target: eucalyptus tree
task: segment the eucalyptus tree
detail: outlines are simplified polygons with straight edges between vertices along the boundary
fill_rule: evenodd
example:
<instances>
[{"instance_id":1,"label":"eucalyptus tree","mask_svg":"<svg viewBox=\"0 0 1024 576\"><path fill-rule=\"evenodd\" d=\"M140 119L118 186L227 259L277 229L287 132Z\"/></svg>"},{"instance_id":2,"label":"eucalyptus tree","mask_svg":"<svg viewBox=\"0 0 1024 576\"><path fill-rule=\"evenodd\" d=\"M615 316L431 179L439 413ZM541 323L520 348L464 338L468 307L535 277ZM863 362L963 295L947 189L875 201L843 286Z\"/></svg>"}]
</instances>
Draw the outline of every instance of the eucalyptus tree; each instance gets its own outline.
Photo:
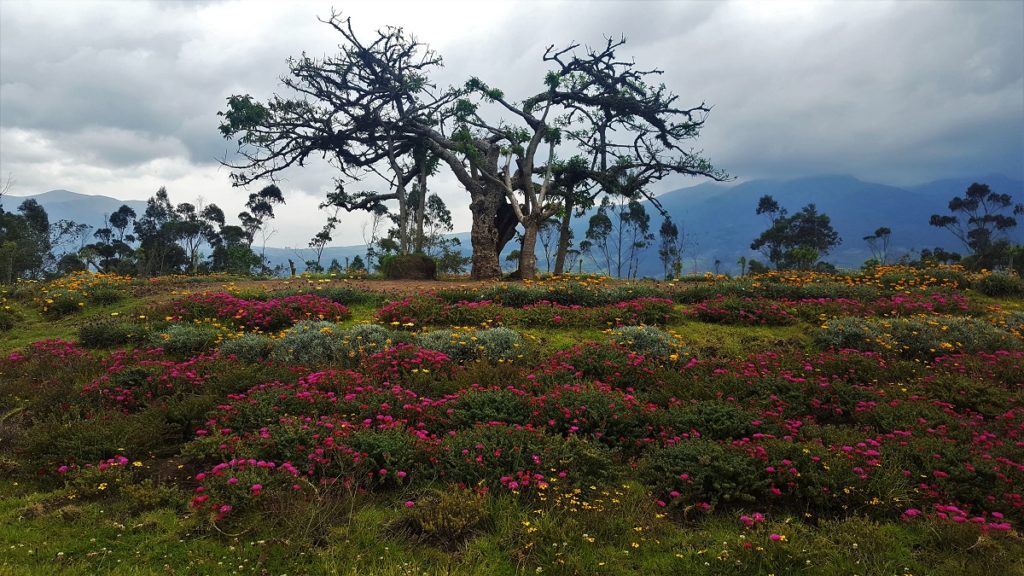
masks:
<instances>
[{"instance_id":1,"label":"eucalyptus tree","mask_svg":"<svg viewBox=\"0 0 1024 576\"><path fill-rule=\"evenodd\" d=\"M1012 195L994 192L987 184L971 183L963 197L956 196L948 202L949 215L932 214L930 218L930 225L948 230L971 252L966 261L971 268L987 268L999 264L1005 259L1012 245L1005 237L1009 231L1017 226L1016 216L1024 215L1024 204L1020 203L1015 204Z\"/></svg>"},{"instance_id":2,"label":"eucalyptus tree","mask_svg":"<svg viewBox=\"0 0 1024 576\"><path fill-rule=\"evenodd\" d=\"M278 185L271 184L256 192L250 194L245 205L246 210L238 214L241 227L244 232L247 245L250 249L255 239L255 234L261 230L267 220L274 218L274 206L285 203L283 195Z\"/></svg>"}]
</instances>

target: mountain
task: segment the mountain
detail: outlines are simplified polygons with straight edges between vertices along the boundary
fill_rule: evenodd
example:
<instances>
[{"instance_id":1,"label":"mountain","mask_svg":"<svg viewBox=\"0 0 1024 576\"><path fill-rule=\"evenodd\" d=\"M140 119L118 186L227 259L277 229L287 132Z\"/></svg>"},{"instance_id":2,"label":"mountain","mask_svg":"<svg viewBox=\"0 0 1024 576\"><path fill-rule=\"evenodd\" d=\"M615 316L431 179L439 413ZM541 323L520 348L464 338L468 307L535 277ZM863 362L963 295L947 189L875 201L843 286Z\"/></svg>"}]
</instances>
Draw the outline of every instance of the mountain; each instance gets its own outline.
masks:
<instances>
[{"instance_id":1,"label":"mountain","mask_svg":"<svg viewBox=\"0 0 1024 576\"><path fill-rule=\"evenodd\" d=\"M863 238L882 226L892 229L890 255L897 258L913 249L941 247L959 252L962 248L950 233L927 224L931 214L948 212L947 204L954 195L962 195L972 182L985 182L996 192L1011 194L1015 202L1024 202L1024 181L997 175L972 178L944 179L913 186L899 187L864 181L850 176L826 175L786 180L754 180L736 185L708 182L662 194L657 198L690 241L684 268L686 272L712 270L716 259L721 261L721 271L736 271L738 257L765 259L749 248L750 244L767 226L766 220L755 213L759 197L770 194L792 214L813 201L819 211L828 215L843 242L825 259L841 268L856 268L871 255ZM103 196L90 196L63 190L55 190L34 196L5 198L5 209L12 210L26 198L36 198L54 220L64 218L98 227L102 226L104 217L126 203L140 214L146 209L144 201L123 201ZM286 271L290 257L301 272L303 261L312 256L309 249L266 247L266 254L272 265L282 265ZM325 267L335 258L343 264L357 255L365 256L365 246L337 246L325 248L321 262ZM657 240L643 255L640 276L661 277L662 268L657 256ZM585 238L589 214L573 222L574 236L577 242ZM652 232L657 233L662 218L648 205ZM469 233L458 233L464 252L470 251ZM1016 241L1024 241L1024 221L1011 237ZM584 261L584 270L595 268L589 258ZM539 254L539 265L544 271L544 260ZM517 247L510 242L505 254Z\"/></svg>"},{"instance_id":2,"label":"mountain","mask_svg":"<svg viewBox=\"0 0 1024 576\"><path fill-rule=\"evenodd\" d=\"M4 196L3 203L4 210L13 211L26 199L35 199L46 210L51 222L63 219L91 225L94 229L103 227L105 219L108 215L114 212L122 205L126 204L133 208L139 216L145 211L146 201L130 200L125 201L106 196L96 195L87 195L64 190L53 190L39 194L22 197L10 195Z\"/></svg>"},{"instance_id":3,"label":"mountain","mask_svg":"<svg viewBox=\"0 0 1024 576\"><path fill-rule=\"evenodd\" d=\"M696 242L688 257L698 259L697 269L712 269L715 258L721 260L724 269L732 271L739 256L762 259L759 254L749 249L750 242L768 227L765 218L756 214L757 199L766 194L772 195L779 204L793 213L809 203L815 203L819 211L828 215L842 242L826 259L839 267L856 268L871 255L863 238L883 226L892 229L890 255L897 257L914 249L939 246L953 250L962 249L948 231L928 225L930 214L948 213L948 202L955 195L961 195L973 181L987 182L994 191L1008 193L1018 201L1024 201L1024 182L1000 176L972 179L942 180L907 188L897 187L862 181L849 176L818 176L785 181L756 180L731 187L720 186L711 194L692 195L689 188L667 193L657 198L682 230ZM1018 227L1014 239L1019 240L1023 231ZM580 232L585 233L585 223L579 221ZM649 258L657 262L655 249ZM652 220L660 223L660 218L653 215Z\"/></svg>"}]
</instances>

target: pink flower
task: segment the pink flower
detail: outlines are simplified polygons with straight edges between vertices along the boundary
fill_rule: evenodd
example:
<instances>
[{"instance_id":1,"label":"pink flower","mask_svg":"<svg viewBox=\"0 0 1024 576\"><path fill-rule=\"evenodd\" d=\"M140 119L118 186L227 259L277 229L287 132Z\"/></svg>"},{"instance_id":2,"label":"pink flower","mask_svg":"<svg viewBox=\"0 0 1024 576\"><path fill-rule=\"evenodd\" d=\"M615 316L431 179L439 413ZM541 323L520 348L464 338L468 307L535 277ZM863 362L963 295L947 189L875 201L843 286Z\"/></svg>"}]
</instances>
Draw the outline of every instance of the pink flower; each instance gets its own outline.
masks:
<instances>
[{"instance_id":1,"label":"pink flower","mask_svg":"<svg viewBox=\"0 0 1024 576\"><path fill-rule=\"evenodd\" d=\"M235 485L238 483L238 479L236 477L232 477L228 479L227 482L230 485Z\"/></svg>"},{"instance_id":2,"label":"pink flower","mask_svg":"<svg viewBox=\"0 0 1024 576\"><path fill-rule=\"evenodd\" d=\"M773 541L780 541L783 539L782 535L776 533L772 533L769 538Z\"/></svg>"},{"instance_id":3,"label":"pink flower","mask_svg":"<svg viewBox=\"0 0 1024 576\"><path fill-rule=\"evenodd\" d=\"M404 505L406 508L410 508L414 506L415 505L414 501L410 500L409 500L405 502Z\"/></svg>"},{"instance_id":4,"label":"pink flower","mask_svg":"<svg viewBox=\"0 0 1024 576\"><path fill-rule=\"evenodd\" d=\"M261 492L263 488L264 487L260 484L253 484L251 487L251 492L255 495L260 495Z\"/></svg>"}]
</instances>

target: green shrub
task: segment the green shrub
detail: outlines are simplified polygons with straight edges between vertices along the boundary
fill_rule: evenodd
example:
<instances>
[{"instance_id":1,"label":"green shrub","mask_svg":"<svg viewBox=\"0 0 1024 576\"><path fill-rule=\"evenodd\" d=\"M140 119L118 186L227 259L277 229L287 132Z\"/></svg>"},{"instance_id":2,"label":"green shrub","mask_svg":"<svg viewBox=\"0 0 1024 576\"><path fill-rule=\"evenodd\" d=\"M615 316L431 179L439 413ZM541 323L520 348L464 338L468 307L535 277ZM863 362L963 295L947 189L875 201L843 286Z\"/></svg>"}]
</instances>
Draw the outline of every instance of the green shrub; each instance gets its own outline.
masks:
<instances>
[{"instance_id":1,"label":"green shrub","mask_svg":"<svg viewBox=\"0 0 1024 576\"><path fill-rule=\"evenodd\" d=\"M107 305L115 303L125 298L125 294L123 290L111 285L100 284L92 287L88 294L88 302L93 304L102 305Z\"/></svg>"},{"instance_id":2,"label":"green shrub","mask_svg":"<svg viewBox=\"0 0 1024 576\"><path fill-rule=\"evenodd\" d=\"M515 284L501 284L484 289L479 292L479 297L465 299L470 301L481 300L491 300L503 306L514 307L520 307L538 302L545 299L552 300L551 298L546 298L547 292L540 288L531 287Z\"/></svg>"},{"instance_id":3,"label":"green shrub","mask_svg":"<svg viewBox=\"0 0 1024 576\"><path fill-rule=\"evenodd\" d=\"M302 321L286 331L282 337L274 342L273 356L276 361L288 364L296 364L306 366L317 366L335 363L341 355L339 333L343 331L335 323L323 321Z\"/></svg>"},{"instance_id":4,"label":"green shrub","mask_svg":"<svg viewBox=\"0 0 1024 576\"><path fill-rule=\"evenodd\" d=\"M239 337L226 340L220 345L220 352L222 356L235 356L239 359L248 362L258 362L267 360L271 357L274 347L274 339L262 334L247 333Z\"/></svg>"},{"instance_id":5,"label":"green shrub","mask_svg":"<svg viewBox=\"0 0 1024 576\"><path fill-rule=\"evenodd\" d=\"M443 353L455 362L464 363L483 359L494 362L502 362L511 361L524 354L525 345L522 336L514 330L503 327L472 331L445 329L432 330L420 335L417 340L420 346Z\"/></svg>"},{"instance_id":6,"label":"green shrub","mask_svg":"<svg viewBox=\"0 0 1024 576\"><path fill-rule=\"evenodd\" d=\"M122 454L121 450L129 446L131 450L130 456L157 452L165 445L164 438L165 421L160 413L152 410L128 415L113 411L87 417L80 414L67 413L55 414L38 422L27 430L23 445L19 447L27 460L34 465L50 471L61 465L75 463L79 464L94 463L117 454Z\"/></svg>"},{"instance_id":7,"label":"green shrub","mask_svg":"<svg viewBox=\"0 0 1024 576\"><path fill-rule=\"evenodd\" d=\"M533 410L529 396L506 389L479 389L466 392L450 403L443 405L452 410L448 416L453 429L471 428L477 423L501 422L508 424L519 424L524 425L530 422Z\"/></svg>"},{"instance_id":8,"label":"green shrub","mask_svg":"<svg viewBox=\"0 0 1024 576\"><path fill-rule=\"evenodd\" d=\"M971 353L998 350L1015 350L1024 347L1021 341L1009 333L982 320L965 317L947 317L923 319L911 318L879 319L851 318L832 319L816 335L817 341L823 346L836 349L849 348L892 353L909 358L924 359L954 352L964 352Z\"/></svg>"},{"instance_id":9,"label":"green shrub","mask_svg":"<svg viewBox=\"0 0 1024 576\"><path fill-rule=\"evenodd\" d=\"M270 294L265 293L257 294L237 294L241 298L264 300L292 295L313 294L326 298L334 302L348 306L360 304L378 304L383 301L383 295L347 286L318 286L313 287L293 289L277 292Z\"/></svg>"},{"instance_id":10,"label":"green shrub","mask_svg":"<svg viewBox=\"0 0 1024 576\"><path fill-rule=\"evenodd\" d=\"M876 300L887 292L874 286L859 284L849 284L838 282L818 282L798 285L764 280L757 282L745 278L705 285L687 287L674 293L673 297L677 302L691 304L720 297L762 298L780 300L793 300L827 298L841 298L866 302Z\"/></svg>"},{"instance_id":11,"label":"green shrub","mask_svg":"<svg viewBox=\"0 0 1024 576\"><path fill-rule=\"evenodd\" d=\"M566 472L572 483L591 483L607 475L611 462L606 450L595 444L572 437L568 439L543 433L537 430L503 425L479 425L471 429L461 431L444 439L438 457L441 469L447 481L473 487L481 482L495 488L503 485L501 478L529 471L546 475L552 474L552 470Z\"/></svg>"},{"instance_id":12,"label":"green shrub","mask_svg":"<svg viewBox=\"0 0 1024 576\"><path fill-rule=\"evenodd\" d=\"M473 345L469 335L472 331L467 332L459 330L445 329L436 329L420 334L417 339L417 344L424 348L444 353L453 361L460 363L471 362L479 356Z\"/></svg>"},{"instance_id":13,"label":"green shrub","mask_svg":"<svg viewBox=\"0 0 1024 576\"><path fill-rule=\"evenodd\" d=\"M994 297L1019 297L1024 296L1024 281L1019 276L1005 273L992 273L985 276L975 284L975 288L979 291L987 296Z\"/></svg>"},{"instance_id":14,"label":"green shrub","mask_svg":"<svg viewBox=\"0 0 1024 576\"><path fill-rule=\"evenodd\" d=\"M486 358L493 361L497 360L510 361L521 355L523 351L524 341L521 335L514 330L504 327L496 327L475 332L476 341L479 349Z\"/></svg>"},{"instance_id":15,"label":"green shrub","mask_svg":"<svg viewBox=\"0 0 1024 576\"><path fill-rule=\"evenodd\" d=\"M0 332L8 331L14 328L23 318L19 312L10 306L2 303L0 299Z\"/></svg>"},{"instance_id":16,"label":"green shrub","mask_svg":"<svg viewBox=\"0 0 1024 576\"><path fill-rule=\"evenodd\" d=\"M383 430L358 430L339 440L340 444L354 451L359 457L345 462L339 470L324 470L329 474L350 476L356 479L362 479L371 487L392 488L414 481L424 483L432 481L434 473L428 459L428 453L414 434L403 428L391 428Z\"/></svg>"},{"instance_id":17,"label":"green shrub","mask_svg":"<svg viewBox=\"0 0 1024 576\"><path fill-rule=\"evenodd\" d=\"M731 403L726 402L707 401L659 412L657 421L675 434L682 434L697 431L702 437L714 440L729 440L747 437L757 431L751 422L757 419L755 415Z\"/></svg>"},{"instance_id":18,"label":"green shrub","mask_svg":"<svg viewBox=\"0 0 1024 576\"><path fill-rule=\"evenodd\" d=\"M397 255L383 258L380 263L380 270L387 279L400 279L431 280L436 278L437 264L432 258L422 254L410 254L408 255Z\"/></svg>"},{"instance_id":19,"label":"green shrub","mask_svg":"<svg viewBox=\"0 0 1024 576\"><path fill-rule=\"evenodd\" d=\"M611 338L613 342L629 350L650 358L666 359L677 350L675 337L665 331L651 326L626 326L613 329L611 333Z\"/></svg>"},{"instance_id":20,"label":"green shrub","mask_svg":"<svg viewBox=\"0 0 1024 576\"><path fill-rule=\"evenodd\" d=\"M341 359L347 359L349 364L354 364L364 357L380 352L400 343L408 343L413 339L409 334L389 329L383 326L372 324L360 324L337 333L339 340L337 344L338 348L338 354Z\"/></svg>"},{"instance_id":21,"label":"green shrub","mask_svg":"<svg viewBox=\"0 0 1024 576\"><path fill-rule=\"evenodd\" d=\"M102 318L88 322L79 327L79 341L84 348L103 348L114 347L145 342L149 336L149 331L145 326L126 319L113 317L109 318Z\"/></svg>"},{"instance_id":22,"label":"green shrub","mask_svg":"<svg viewBox=\"0 0 1024 576\"><path fill-rule=\"evenodd\" d=\"M416 499L412 507L406 507L401 517L391 525L393 529L409 534L416 540L451 550L458 548L462 543L478 533L481 526L490 521L489 511L486 505L487 497L484 493L465 488L452 488L454 489L434 490Z\"/></svg>"},{"instance_id":23,"label":"green shrub","mask_svg":"<svg viewBox=\"0 0 1024 576\"><path fill-rule=\"evenodd\" d=\"M752 504L758 502L768 487L768 480L761 475L757 462L740 449L723 446L711 440L699 439L687 439L668 447L652 450L638 465L640 476L654 491L657 496L665 498L670 506L685 507L699 503L720 504ZM672 498L671 493L679 493Z\"/></svg>"},{"instance_id":24,"label":"green shrub","mask_svg":"<svg viewBox=\"0 0 1024 576\"><path fill-rule=\"evenodd\" d=\"M201 324L172 324L163 331L153 337L153 344L162 348L169 355L180 357L191 357L215 348L220 340L221 334L219 330L213 326Z\"/></svg>"},{"instance_id":25,"label":"green shrub","mask_svg":"<svg viewBox=\"0 0 1024 576\"><path fill-rule=\"evenodd\" d=\"M52 293L45 300L41 312L44 318L55 320L76 313L81 310L84 306L85 295L74 291L61 291Z\"/></svg>"}]
</instances>

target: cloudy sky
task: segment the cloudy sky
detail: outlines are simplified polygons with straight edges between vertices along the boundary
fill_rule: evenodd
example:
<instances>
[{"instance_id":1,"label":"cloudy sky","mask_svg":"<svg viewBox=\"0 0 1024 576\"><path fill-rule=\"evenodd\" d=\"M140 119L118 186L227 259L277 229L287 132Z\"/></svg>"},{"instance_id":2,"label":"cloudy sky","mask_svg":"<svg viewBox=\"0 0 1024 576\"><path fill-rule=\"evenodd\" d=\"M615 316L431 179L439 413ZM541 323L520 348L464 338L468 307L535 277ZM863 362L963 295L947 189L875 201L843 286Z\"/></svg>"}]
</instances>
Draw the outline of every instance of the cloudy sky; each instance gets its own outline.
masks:
<instances>
[{"instance_id":1,"label":"cloudy sky","mask_svg":"<svg viewBox=\"0 0 1024 576\"><path fill-rule=\"evenodd\" d=\"M946 177L979 177L996 172L1024 180L1024 1L956 2L875 1L807 2L768 0L749 2L622 1L584 2L335 2L334 7L350 17L363 35L385 25L402 26L443 55L446 67L433 77L438 84L460 83L473 74L519 98L540 90L544 67L539 58L548 44L601 44L607 35L628 37L619 54L664 71L663 82L687 104L709 103L715 107L697 144L715 164L741 180L844 174L891 184L913 184ZM217 202L230 215L240 210L249 191L230 188L228 171L217 163L235 148L217 132L218 116L228 95L249 93L262 100L278 90L288 56L334 54L339 38L316 18L330 14L331 2L186 1L89 1L0 0L0 178L13 178L12 195L29 195L56 189L143 200L165 185L173 201ZM302 246L326 218L316 210L335 173L328 165L316 165L284 174L287 205L280 210L272 245ZM469 229L468 200L447 173L431 185L451 206L458 229ZM362 215L346 215L335 244L360 244ZM660 184L659 193L698 182L673 179Z\"/></svg>"}]
</instances>

